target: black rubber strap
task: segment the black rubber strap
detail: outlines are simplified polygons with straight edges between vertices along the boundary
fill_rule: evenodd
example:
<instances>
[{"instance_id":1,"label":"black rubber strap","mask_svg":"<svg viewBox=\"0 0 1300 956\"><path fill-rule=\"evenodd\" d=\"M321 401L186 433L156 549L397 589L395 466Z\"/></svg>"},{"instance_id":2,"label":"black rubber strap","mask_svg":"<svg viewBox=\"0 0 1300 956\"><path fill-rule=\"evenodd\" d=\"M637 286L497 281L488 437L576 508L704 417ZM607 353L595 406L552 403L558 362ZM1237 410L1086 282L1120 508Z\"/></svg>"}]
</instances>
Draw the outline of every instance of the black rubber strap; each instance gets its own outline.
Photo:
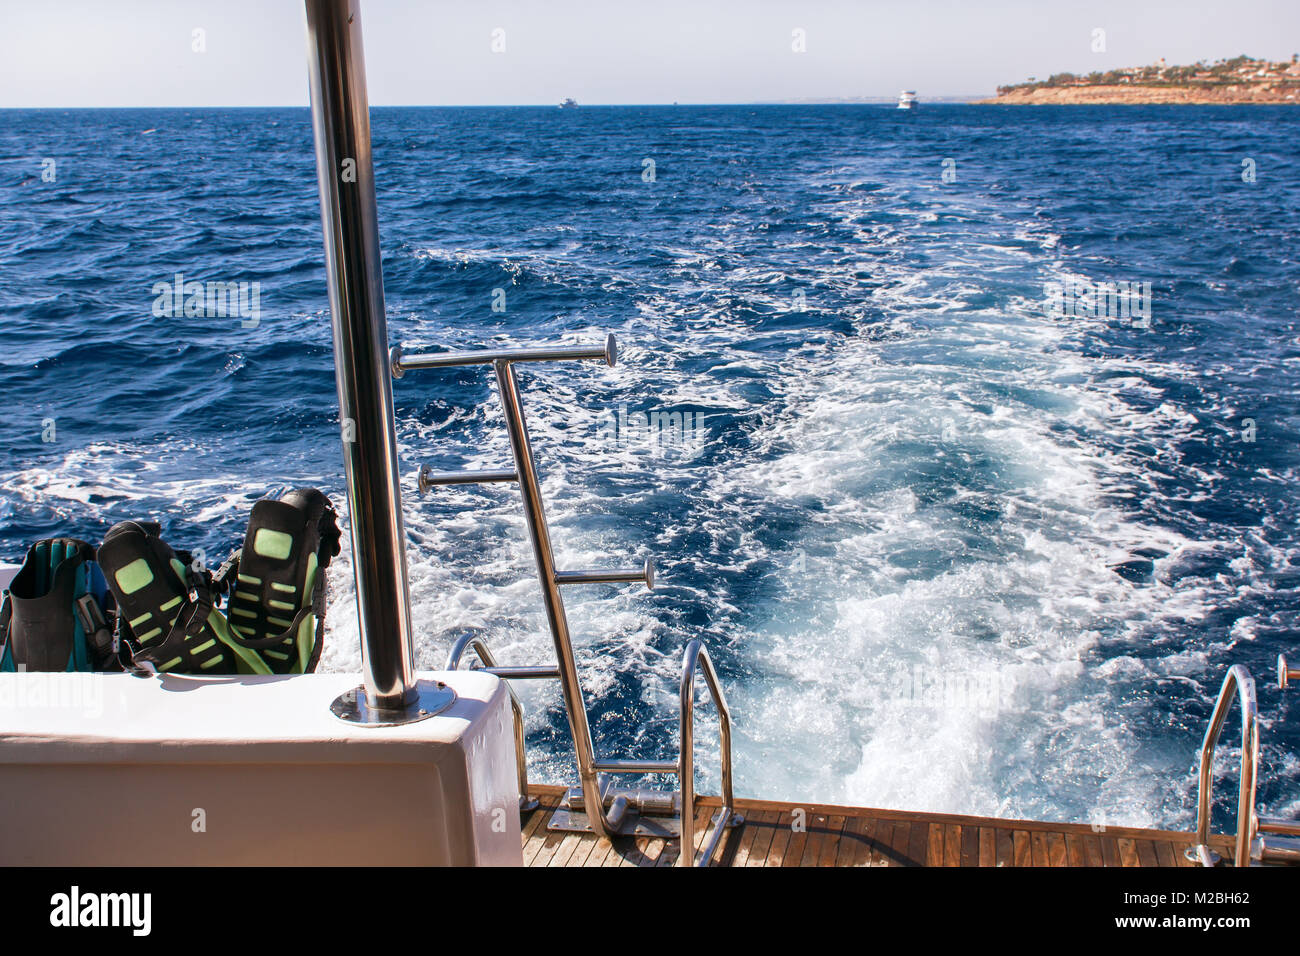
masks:
<instances>
[{"instance_id":1,"label":"black rubber strap","mask_svg":"<svg viewBox=\"0 0 1300 956\"><path fill-rule=\"evenodd\" d=\"M6 590L2 603L0 601L0 659L2 659L8 644L12 610L8 594Z\"/></svg>"},{"instance_id":2,"label":"black rubber strap","mask_svg":"<svg viewBox=\"0 0 1300 956\"><path fill-rule=\"evenodd\" d=\"M197 588L197 599L187 603L178 614L169 632L161 641L157 641L146 647L128 649L133 665L147 662L157 665L178 656L183 659L184 666L177 669L175 673L194 673L197 665L187 645L187 640L196 637L203 630L213 606L213 599L210 591L202 586Z\"/></svg>"}]
</instances>

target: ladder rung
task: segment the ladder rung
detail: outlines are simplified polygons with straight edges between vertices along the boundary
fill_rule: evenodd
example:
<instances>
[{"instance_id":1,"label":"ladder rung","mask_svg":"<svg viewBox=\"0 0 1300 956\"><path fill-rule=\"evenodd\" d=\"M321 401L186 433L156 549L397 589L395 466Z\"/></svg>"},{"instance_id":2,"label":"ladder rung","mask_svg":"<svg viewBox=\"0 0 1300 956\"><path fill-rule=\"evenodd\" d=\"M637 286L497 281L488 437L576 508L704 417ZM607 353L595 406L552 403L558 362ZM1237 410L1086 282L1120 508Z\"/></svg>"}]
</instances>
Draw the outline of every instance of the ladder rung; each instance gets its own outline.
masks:
<instances>
[{"instance_id":1,"label":"ladder rung","mask_svg":"<svg viewBox=\"0 0 1300 956\"><path fill-rule=\"evenodd\" d=\"M1258 818L1258 831L1263 832L1296 836L1300 836L1300 821L1271 818Z\"/></svg>"},{"instance_id":2,"label":"ladder rung","mask_svg":"<svg viewBox=\"0 0 1300 956\"><path fill-rule=\"evenodd\" d=\"M597 772L612 773L678 773L679 767L677 761L625 759L627 760L611 760L597 761L593 767Z\"/></svg>"},{"instance_id":3,"label":"ladder rung","mask_svg":"<svg viewBox=\"0 0 1300 956\"><path fill-rule=\"evenodd\" d=\"M648 589L654 590L654 570L652 561L648 558L641 569L559 571L555 572L555 581L559 584L602 583L644 582Z\"/></svg>"},{"instance_id":4,"label":"ladder rung","mask_svg":"<svg viewBox=\"0 0 1300 956\"><path fill-rule=\"evenodd\" d=\"M568 346L534 349L468 350L433 353L404 354L400 347L390 349L391 374L395 378L400 378L408 370L439 368L486 364L502 361L510 363L523 362L569 360L603 360L611 367L617 363L617 347L614 335L610 333L602 346Z\"/></svg>"},{"instance_id":5,"label":"ladder rung","mask_svg":"<svg viewBox=\"0 0 1300 956\"><path fill-rule=\"evenodd\" d=\"M511 482L519 480L515 470L495 470L448 472L441 473L431 471L427 465L421 467L418 478L420 492L424 493L431 487L447 485L480 483Z\"/></svg>"},{"instance_id":6,"label":"ladder rung","mask_svg":"<svg viewBox=\"0 0 1300 956\"><path fill-rule=\"evenodd\" d=\"M545 665L541 666L497 666L472 669L488 673L503 679L553 679L561 677L559 668L555 666Z\"/></svg>"}]
</instances>

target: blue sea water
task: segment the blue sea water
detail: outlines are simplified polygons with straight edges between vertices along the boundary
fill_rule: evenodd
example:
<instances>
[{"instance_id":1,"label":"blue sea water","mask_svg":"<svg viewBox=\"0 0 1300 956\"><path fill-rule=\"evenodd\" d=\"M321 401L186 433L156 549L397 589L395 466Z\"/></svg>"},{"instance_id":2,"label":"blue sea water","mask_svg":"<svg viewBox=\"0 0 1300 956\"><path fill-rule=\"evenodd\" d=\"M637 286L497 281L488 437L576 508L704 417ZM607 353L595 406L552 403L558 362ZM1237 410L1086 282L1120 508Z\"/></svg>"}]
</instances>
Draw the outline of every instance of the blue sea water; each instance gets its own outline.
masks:
<instances>
[{"instance_id":1,"label":"blue sea water","mask_svg":"<svg viewBox=\"0 0 1300 956\"><path fill-rule=\"evenodd\" d=\"M1194 814L1194 758L1225 668L1243 662L1257 675L1264 718L1261 803L1276 815L1300 811L1300 714L1269 682L1276 654L1293 649L1300 612L1300 154L1300 112L1289 108L927 106L913 113L860 105L373 110L373 134L390 336L409 349L620 340L620 366L542 366L520 370L561 567L621 565L655 554L658 590L584 586L566 592L600 754L660 757L675 751L676 679L685 642L706 639L735 711L737 790L744 795L1023 817L1188 827ZM114 521L153 515L174 543L219 558L237 544L252 501L309 482L342 499L341 460L310 121L306 110L0 111L0 560L18 561L30 539L64 533L96 540ZM463 629L483 633L503 662L542 663L551 652L517 499L508 486L415 493L416 468L501 467L509 456L488 374L470 369L410 374L395 384L419 665L436 668ZM259 282L260 320L154 315L155 286L181 272L188 280ZM1043 298L1051 282L1150 282L1151 322L1050 313ZM558 689L523 686L534 777L557 782L571 777ZM349 553L332 576L326 670L359 667ZM714 722L697 728L704 788L717 787ZM1219 785L1236 779L1228 740Z\"/></svg>"}]
</instances>

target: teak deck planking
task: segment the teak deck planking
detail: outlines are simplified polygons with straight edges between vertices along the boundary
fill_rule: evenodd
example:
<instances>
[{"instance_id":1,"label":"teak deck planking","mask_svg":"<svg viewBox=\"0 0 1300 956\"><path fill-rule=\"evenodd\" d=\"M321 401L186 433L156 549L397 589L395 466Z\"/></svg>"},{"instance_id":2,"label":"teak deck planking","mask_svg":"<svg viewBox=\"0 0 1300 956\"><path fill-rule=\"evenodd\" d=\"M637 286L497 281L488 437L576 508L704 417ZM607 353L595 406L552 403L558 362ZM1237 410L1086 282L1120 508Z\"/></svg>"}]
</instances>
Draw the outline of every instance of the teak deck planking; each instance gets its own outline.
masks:
<instances>
[{"instance_id":1,"label":"teak deck planking","mask_svg":"<svg viewBox=\"0 0 1300 956\"><path fill-rule=\"evenodd\" d=\"M736 809L746 820L723 838L710 862L714 866L923 866L976 867L1195 866L1182 853L1193 841L1193 834L1183 832L1014 820L757 800L738 800ZM565 791L562 786L529 787L540 806L522 817L523 861L525 866L630 866L647 867L675 865L679 854L678 841L624 836L612 842L587 834L552 831L546 828ZM718 797L699 797L696 809L695 850L700 853L720 804ZM1230 837L1212 836L1211 843L1224 858L1231 859Z\"/></svg>"}]
</instances>

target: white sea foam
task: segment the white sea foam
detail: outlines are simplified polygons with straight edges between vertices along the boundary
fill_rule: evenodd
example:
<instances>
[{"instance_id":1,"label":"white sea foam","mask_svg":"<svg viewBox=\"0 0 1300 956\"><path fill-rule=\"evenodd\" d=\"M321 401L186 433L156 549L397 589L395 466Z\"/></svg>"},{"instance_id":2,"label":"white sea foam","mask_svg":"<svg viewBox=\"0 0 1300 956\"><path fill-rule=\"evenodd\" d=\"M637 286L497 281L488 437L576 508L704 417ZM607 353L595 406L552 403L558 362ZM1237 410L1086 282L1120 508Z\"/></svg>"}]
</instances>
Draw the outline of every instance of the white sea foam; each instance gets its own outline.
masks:
<instances>
[{"instance_id":1,"label":"white sea foam","mask_svg":"<svg viewBox=\"0 0 1300 956\"><path fill-rule=\"evenodd\" d=\"M656 374L660 394L756 418L747 454L717 469L690 504L690 522L717 543L699 582L749 677L732 689L742 790L757 794L958 812L1085 818L1099 814L1113 823L1149 824L1166 791L1184 783L1144 767L1114 699L1114 677L1198 679L1204 672L1204 653L1089 658L1100 639L1140 642L1168 621L1193 621L1204 615L1213 583L1174 588L1162 579L1160 567L1221 543L1185 540L1122 509L1123 489L1152 482L1149 462L1125 453L1125 445L1154 439L1168 447L1195 428L1197 420L1166 401L1143 413L1125 401L1124 389L1150 392L1145 365L1099 384L1094 366L1068 345L1075 331L1043 315L1033 295L1011 295L996 308L970 304L988 291L968 277L1023 270L1029 251L990 240L920 273L906 266L880 268L870 304L879 336L801 351L793 361L740 350L753 332L724 309L705 312L699 335L673 341L675 349L714 356L713 370L757 369L780 396L771 407L756 406L728 381L707 383ZM622 597L612 613L581 602L571 608L581 647L598 650L611 669L635 674L667 702L655 715L670 720L675 659L627 636L669 626L651 601ZM491 599L475 584L470 609L424 598L431 618L482 629L529 661L549 657L533 587L500 588ZM588 447L551 460L548 499L560 537L582 561L607 549L585 533L581 515L593 503L575 461L613 453ZM769 275L740 265L721 278L709 251L683 250L675 270L688 288L719 296ZM815 506L792 539L774 542L748 528L747 502L784 500ZM768 614L737 607L727 589L710 589L708 574L761 567ZM515 550L490 548L475 563L472 578L482 585L530 575ZM1143 548L1158 556L1152 580L1137 585L1111 570ZM668 291L641 298L643 314L691 319L679 299ZM509 529L514 500L476 498L476 518ZM905 241L905 234L870 224L869 239L887 246ZM938 481L940 500L920 479L950 467L969 476ZM540 400L542 422L571 399L565 394ZM1057 238L1016 228L1016 240L1034 239L1049 253ZM994 514L989 528L971 528L970 506ZM749 292L750 307L780 308L782 299ZM811 283L841 287L841 274L828 269ZM541 761L543 775L563 770L563 756ZM587 674L597 709L606 683ZM625 454L619 464L633 472L650 464ZM554 694L534 691L533 705L554 703ZM539 435L572 443L541 424ZM501 628L501 614L527 629Z\"/></svg>"}]
</instances>

